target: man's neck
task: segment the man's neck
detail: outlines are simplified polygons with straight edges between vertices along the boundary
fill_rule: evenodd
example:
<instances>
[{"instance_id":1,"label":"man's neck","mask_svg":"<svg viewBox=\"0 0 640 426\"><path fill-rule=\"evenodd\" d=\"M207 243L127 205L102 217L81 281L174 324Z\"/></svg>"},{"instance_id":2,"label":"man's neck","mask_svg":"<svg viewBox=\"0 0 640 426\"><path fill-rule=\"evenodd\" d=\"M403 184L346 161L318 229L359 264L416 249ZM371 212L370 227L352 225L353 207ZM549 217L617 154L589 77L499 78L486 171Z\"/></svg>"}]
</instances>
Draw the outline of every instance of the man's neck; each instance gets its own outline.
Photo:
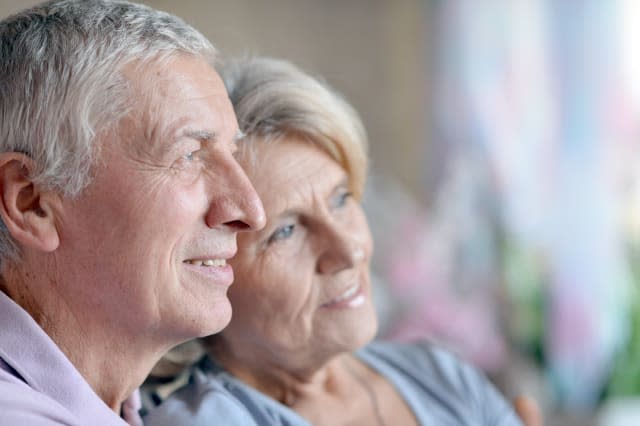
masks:
<instances>
[{"instance_id":1,"label":"man's neck","mask_svg":"<svg viewBox=\"0 0 640 426\"><path fill-rule=\"evenodd\" d=\"M115 330L110 327L114 323L97 316L82 315L89 310L76 308L69 298L62 297L54 280L48 277L47 282L27 281L25 275L13 270L14 273L5 274L3 291L27 312L54 342L99 397L114 411L119 414L123 403L145 379L151 369L168 347L154 349L152 342L143 342L142 336L146 333L142 332L136 336L129 336L125 330ZM34 297L39 294L47 294L46 298Z\"/></svg>"},{"instance_id":2,"label":"man's neck","mask_svg":"<svg viewBox=\"0 0 640 426\"><path fill-rule=\"evenodd\" d=\"M66 321L49 322L52 327L45 330L98 396L114 411L119 414L123 403L142 383L155 363L159 360L160 354L155 355L136 345L126 338L115 339L111 336L107 336L102 330L91 327L74 328ZM78 330L77 333L69 330Z\"/></svg>"}]
</instances>

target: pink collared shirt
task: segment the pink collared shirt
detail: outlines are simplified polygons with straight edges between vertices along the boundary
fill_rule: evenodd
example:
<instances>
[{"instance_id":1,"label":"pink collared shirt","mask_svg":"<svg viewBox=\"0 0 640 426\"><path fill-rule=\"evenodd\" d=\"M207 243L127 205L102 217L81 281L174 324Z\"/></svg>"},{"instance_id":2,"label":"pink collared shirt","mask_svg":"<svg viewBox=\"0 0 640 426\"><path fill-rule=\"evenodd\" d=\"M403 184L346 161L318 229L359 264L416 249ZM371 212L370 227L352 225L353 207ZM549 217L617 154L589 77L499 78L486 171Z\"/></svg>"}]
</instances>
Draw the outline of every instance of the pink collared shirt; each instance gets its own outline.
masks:
<instances>
[{"instance_id":1,"label":"pink collared shirt","mask_svg":"<svg viewBox=\"0 0 640 426\"><path fill-rule=\"evenodd\" d=\"M119 416L102 401L58 347L25 310L0 291L0 424L7 425L41 426L55 424L86 426L87 425L114 426L143 425L137 412L139 401L137 393L122 405L124 419Z\"/></svg>"}]
</instances>

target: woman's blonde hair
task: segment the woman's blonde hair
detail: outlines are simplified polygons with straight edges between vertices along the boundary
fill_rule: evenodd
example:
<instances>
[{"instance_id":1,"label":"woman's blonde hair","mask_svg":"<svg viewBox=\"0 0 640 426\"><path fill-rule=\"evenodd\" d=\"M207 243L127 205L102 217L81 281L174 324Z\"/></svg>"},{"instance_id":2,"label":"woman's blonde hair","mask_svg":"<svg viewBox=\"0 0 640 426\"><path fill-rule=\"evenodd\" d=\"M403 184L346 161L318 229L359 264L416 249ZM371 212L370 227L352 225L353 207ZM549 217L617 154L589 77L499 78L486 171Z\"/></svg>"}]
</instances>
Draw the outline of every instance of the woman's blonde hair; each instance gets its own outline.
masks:
<instances>
[{"instance_id":1,"label":"woman's blonde hair","mask_svg":"<svg viewBox=\"0 0 640 426\"><path fill-rule=\"evenodd\" d=\"M251 57L232 60L221 67L220 71L235 111L240 129L245 135L241 146L244 151L257 141L272 141L293 136L307 141L321 148L343 167L349 177L350 189L359 200L362 196L367 172L367 142L365 130L359 115L349 103L339 94L322 81L306 73L287 61L263 57Z\"/></svg>"}]
</instances>

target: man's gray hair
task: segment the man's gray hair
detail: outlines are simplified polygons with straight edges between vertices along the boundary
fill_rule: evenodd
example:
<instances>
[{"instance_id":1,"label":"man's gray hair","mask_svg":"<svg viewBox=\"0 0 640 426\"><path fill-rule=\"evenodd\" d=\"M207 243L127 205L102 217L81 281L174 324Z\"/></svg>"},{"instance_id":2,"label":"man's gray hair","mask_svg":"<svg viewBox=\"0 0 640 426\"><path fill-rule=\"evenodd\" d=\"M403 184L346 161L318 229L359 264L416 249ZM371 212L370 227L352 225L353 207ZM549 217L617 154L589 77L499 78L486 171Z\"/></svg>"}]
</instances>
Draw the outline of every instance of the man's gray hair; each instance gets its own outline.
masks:
<instances>
[{"instance_id":1,"label":"man's gray hair","mask_svg":"<svg viewBox=\"0 0 640 426\"><path fill-rule=\"evenodd\" d=\"M194 55L214 65L216 50L204 36L175 16L145 6L124 1L92 0L59 0L44 3L0 21L0 152L21 152L33 160L35 169L30 178L36 183L59 191L66 196L75 197L89 184L91 167L99 147L94 143L96 134L111 128L130 110L133 100L122 70L126 64L165 61L179 54ZM20 251L0 220L0 259L18 259Z\"/></svg>"}]
</instances>

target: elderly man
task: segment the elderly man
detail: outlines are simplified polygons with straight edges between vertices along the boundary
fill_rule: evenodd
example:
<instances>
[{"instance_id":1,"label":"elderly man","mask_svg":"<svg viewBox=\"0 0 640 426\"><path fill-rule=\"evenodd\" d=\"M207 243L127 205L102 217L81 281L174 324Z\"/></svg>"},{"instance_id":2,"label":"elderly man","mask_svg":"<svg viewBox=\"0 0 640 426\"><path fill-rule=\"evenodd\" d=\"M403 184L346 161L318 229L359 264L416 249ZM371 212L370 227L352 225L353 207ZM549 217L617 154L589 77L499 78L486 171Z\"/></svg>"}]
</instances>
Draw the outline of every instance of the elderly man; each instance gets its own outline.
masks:
<instances>
[{"instance_id":1,"label":"elderly man","mask_svg":"<svg viewBox=\"0 0 640 426\"><path fill-rule=\"evenodd\" d=\"M216 51L203 36L174 16L123 1L63 0L46 3L0 21L0 279L0 425L74 424L120 425L139 421L130 397L156 362L168 348L188 339L217 332L229 322L231 310L226 294L234 273L225 261L236 253L236 233L263 227L265 219L260 200L233 156L238 131L236 119L224 87L212 66Z\"/></svg>"}]
</instances>

